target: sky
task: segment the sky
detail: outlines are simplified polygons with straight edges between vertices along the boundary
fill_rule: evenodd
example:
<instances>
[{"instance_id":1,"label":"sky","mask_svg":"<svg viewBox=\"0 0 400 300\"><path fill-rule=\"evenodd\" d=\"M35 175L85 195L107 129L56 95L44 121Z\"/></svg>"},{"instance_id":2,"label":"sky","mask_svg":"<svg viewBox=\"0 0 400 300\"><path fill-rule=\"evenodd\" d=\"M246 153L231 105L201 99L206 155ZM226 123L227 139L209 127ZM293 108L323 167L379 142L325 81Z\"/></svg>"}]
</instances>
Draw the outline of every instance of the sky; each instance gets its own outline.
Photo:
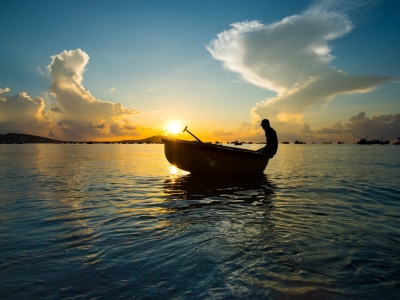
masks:
<instances>
[{"instance_id":1,"label":"sky","mask_svg":"<svg viewBox=\"0 0 400 300\"><path fill-rule=\"evenodd\" d=\"M2 4L2 23L0 30L0 134L16 132L74 141L140 139L161 134L187 139L193 138L182 131L185 126L203 141L266 141L260 124L266 117L278 134L279 141L334 142L355 142L362 138L396 141L400 134L400 17L400 2L396 0L279 0L140 0L32 1L14 0Z\"/></svg>"}]
</instances>

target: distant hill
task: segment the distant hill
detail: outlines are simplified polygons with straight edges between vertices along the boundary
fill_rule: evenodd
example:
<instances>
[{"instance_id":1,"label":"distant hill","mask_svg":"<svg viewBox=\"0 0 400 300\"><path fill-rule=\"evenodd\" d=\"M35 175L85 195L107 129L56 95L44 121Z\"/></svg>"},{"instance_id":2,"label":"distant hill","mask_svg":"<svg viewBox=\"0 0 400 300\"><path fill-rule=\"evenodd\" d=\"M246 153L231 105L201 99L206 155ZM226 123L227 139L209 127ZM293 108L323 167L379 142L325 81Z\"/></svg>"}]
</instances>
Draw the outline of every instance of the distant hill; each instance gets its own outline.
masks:
<instances>
[{"instance_id":1,"label":"distant hill","mask_svg":"<svg viewBox=\"0 0 400 300\"><path fill-rule=\"evenodd\" d=\"M123 140L119 142L124 143L161 143L161 139L166 138L167 138L166 136L158 135L139 140Z\"/></svg>"},{"instance_id":2,"label":"distant hill","mask_svg":"<svg viewBox=\"0 0 400 300\"><path fill-rule=\"evenodd\" d=\"M15 133L9 133L5 134L0 134L0 144L8 144L35 143L57 143L61 141L59 141L54 139L48 138L32 135Z\"/></svg>"},{"instance_id":3,"label":"distant hill","mask_svg":"<svg viewBox=\"0 0 400 300\"><path fill-rule=\"evenodd\" d=\"M77 143L72 141L63 141L44 137L26 134L14 133L9 133L5 134L0 134L0 144L12 144L35 143ZM93 142L96 143L161 143L161 139L167 136L158 135L147 138L138 140L125 140L110 142Z\"/></svg>"}]
</instances>

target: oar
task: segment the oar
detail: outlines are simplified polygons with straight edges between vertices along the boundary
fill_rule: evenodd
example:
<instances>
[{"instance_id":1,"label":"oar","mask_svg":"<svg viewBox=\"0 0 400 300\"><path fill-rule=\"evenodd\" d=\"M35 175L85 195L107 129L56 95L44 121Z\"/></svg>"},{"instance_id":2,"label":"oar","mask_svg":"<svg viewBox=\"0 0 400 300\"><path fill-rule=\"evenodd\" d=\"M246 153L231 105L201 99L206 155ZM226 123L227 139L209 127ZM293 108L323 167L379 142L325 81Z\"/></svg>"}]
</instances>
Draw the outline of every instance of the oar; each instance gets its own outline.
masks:
<instances>
[{"instance_id":1,"label":"oar","mask_svg":"<svg viewBox=\"0 0 400 300\"><path fill-rule=\"evenodd\" d=\"M188 130L187 131L187 126L186 126L183 131L184 133L186 131L196 139L197 141L202 143L202 141L193 134Z\"/></svg>"}]
</instances>

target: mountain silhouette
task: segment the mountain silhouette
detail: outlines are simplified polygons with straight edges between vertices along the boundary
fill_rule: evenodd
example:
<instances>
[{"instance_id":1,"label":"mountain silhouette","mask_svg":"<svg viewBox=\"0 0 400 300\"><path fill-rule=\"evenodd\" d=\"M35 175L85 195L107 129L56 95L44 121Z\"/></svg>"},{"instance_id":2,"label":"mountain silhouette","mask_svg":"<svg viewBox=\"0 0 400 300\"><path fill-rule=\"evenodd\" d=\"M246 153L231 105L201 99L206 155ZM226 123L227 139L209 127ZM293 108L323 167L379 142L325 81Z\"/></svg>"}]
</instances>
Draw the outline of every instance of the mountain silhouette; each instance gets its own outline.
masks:
<instances>
[{"instance_id":1,"label":"mountain silhouette","mask_svg":"<svg viewBox=\"0 0 400 300\"><path fill-rule=\"evenodd\" d=\"M0 144L14 144L37 143L57 143L55 144L64 143L84 143L88 142L93 143L161 143L161 139L165 138L167 136L158 135L143 139L137 140L125 140L109 142L101 141L103 142L91 141L65 141L49 138L33 135L17 133L8 133L6 134L0 134Z\"/></svg>"}]
</instances>

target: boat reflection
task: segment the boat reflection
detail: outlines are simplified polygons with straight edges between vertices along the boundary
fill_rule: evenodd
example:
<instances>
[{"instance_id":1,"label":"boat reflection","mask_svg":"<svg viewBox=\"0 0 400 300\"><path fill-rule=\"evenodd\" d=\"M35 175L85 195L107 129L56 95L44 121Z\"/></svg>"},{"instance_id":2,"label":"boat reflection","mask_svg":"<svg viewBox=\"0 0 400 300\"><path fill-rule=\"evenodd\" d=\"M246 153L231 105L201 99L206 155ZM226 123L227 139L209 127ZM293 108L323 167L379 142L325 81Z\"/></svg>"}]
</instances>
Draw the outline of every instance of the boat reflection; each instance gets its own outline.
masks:
<instances>
[{"instance_id":1,"label":"boat reflection","mask_svg":"<svg viewBox=\"0 0 400 300\"><path fill-rule=\"evenodd\" d=\"M273 185L264 174L258 175L241 177L236 176L232 177L225 177L202 176L190 174L178 176L172 176L165 181L164 188L164 192L167 197L167 209L177 210L214 205L249 203L256 205L271 205L275 187Z\"/></svg>"}]
</instances>

